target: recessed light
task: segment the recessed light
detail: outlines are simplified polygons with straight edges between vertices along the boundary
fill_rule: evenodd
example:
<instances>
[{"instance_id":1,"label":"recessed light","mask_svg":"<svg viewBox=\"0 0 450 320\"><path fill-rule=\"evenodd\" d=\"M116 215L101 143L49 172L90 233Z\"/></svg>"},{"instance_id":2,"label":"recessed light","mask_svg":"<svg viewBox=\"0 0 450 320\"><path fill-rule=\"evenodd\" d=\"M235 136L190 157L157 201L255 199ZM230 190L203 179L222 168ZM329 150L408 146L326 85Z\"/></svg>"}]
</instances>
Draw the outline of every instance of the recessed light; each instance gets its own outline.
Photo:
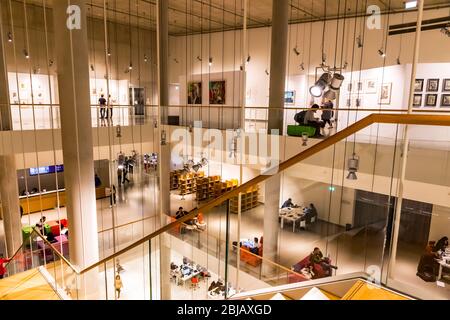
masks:
<instances>
[{"instance_id":1,"label":"recessed light","mask_svg":"<svg viewBox=\"0 0 450 320\"><path fill-rule=\"evenodd\" d=\"M405 2L405 9L410 9L418 7L417 6L417 2L419 1L409 1Z\"/></svg>"}]
</instances>

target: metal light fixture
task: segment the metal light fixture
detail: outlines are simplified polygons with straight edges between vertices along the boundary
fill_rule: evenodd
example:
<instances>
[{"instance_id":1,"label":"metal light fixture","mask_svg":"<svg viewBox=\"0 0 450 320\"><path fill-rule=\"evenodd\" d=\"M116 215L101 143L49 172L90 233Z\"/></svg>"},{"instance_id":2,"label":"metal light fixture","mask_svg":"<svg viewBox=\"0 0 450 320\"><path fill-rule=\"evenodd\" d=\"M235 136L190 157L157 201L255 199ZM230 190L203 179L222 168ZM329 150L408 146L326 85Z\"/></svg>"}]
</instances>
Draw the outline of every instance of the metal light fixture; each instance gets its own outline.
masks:
<instances>
[{"instance_id":1,"label":"metal light fixture","mask_svg":"<svg viewBox=\"0 0 450 320\"><path fill-rule=\"evenodd\" d=\"M322 75L310 89L310 92L313 97L318 97L322 96L323 92L327 86L330 81L332 77L332 76L330 73L326 72L327 73L323 73Z\"/></svg>"},{"instance_id":2,"label":"metal light fixture","mask_svg":"<svg viewBox=\"0 0 450 320\"><path fill-rule=\"evenodd\" d=\"M110 58L111 55L111 53L110 49L108 49L107 54Z\"/></svg>"},{"instance_id":3,"label":"metal light fixture","mask_svg":"<svg viewBox=\"0 0 450 320\"><path fill-rule=\"evenodd\" d=\"M297 48L296 46L293 50L296 55L299 56L300 54L300 53Z\"/></svg>"},{"instance_id":4,"label":"metal light fixture","mask_svg":"<svg viewBox=\"0 0 450 320\"><path fill-rule=\"evenodd\" d=\"M190 170L195 164L193 160L191 160L193 159L189 160L186 162L185 167L189 169Z\"/></svg>"},{"instance_id":5,"label":"metal light fixture","mask_svg":"<svg viewBox=\"0 0 450 320\"><path fill-rule=\"evenodd\" d=\"M386 56L386 54L383 49L380 49L379 48L378 53L382 58L385 58Z\"/></svg>"},{"instance_id":6,"label":"metal light fixture","mask_svg":"<svg viewBox=\"0 0 450 320\"><path fill-rule=\"evenodd\" d=\"M246 64L249 64L250 60L251 62L251 57L249 54L246 60Z\"/></svg>"},{"instance_id":7,"label":"metal light fixture","mask_svg":"<svg viewBox=\"0 0 450 320\"><path fill-rule=\"evenodd\" d=\"M266 68L265 72L268 77L270 74L268 70Z\"/></svg>"},{"instance_id":8,"label":"metal light fixture","mask_svg":"<svg viewBox=\"0 0 450 320\"><path fill-rule=\"evenodd\" d=\"M28 58L30 57L27 50L25 49L24 48L23 53L26 59L30 59Z\"/></svg>"},{"instance_id":9,"label":"metal light fixture","mask_svg":"<svg viewBox=\"0 0 450 320\"><path fill-rule=\"evenodd\" d=\"M352 156L348 161L348 170L349 172L347 176L347 179L352 180L357 180L357 176L356 173L358 172L359 166L359 156L357 156L354 152Z\"/></svg>"},{"instance_id":10,"label":"metal light fixture","mask_svg":"<svg viewBox=\"0 0 450 320\"><path fill-rule=\"evenodd\" d=\"M330 100L335 100L336 98L336 92L334 90L330 89L324 93L323 97Z\"/></svg>"},{"instance_id":11,"label":"metal light fixture","mask_svg":"<svg viewBox=\"0 0 450 320\"><path fill-rule=\"evenodd\" d=\"M356 40L357 40L357 42L358 48L362 48L363 46L363 44L361 36L359 35Z\"/></svg>"},{"instance_id":12,"label":"metal light fixture","mask_svg":"<svg viewBox=\"0 0 450 320\"><path fill-rule=\"evenodd\" d=\"M192 169L193 171L197 173L201 168L202 166L199 164L197 164L193 166Z\"/></svg>"},{"instance_id":13,"label":"metal light fixture","mask_svg":"<svg viewBox=\"0 0 450 320\"><path fill-rule=\"evenodd\" d=\"M147 63L148 61L148 57L145 53L144 58L144 62Z\"/></svg>"},{"instance_id":14,"label":"metal light fixture","mask_svg":"<svg viewBox=\"0 0 450 320\"><path fill-rule=\"evenodd\" d=\"M131 61L128 67L129 70L132 70L133 68L132 63Z\"/></svg>"},{"instance_id":15,"label":"metal light fixture","mask_svg":"<svg viewBox=\"0 0 450 320\"><path fill-rule=\"evenodd\" d=\"M345 79L345 78L342 74L336 73L334 73L330 83L330 88L334 90L339 90L342 85L342 84Z\"/></svg>"},{"instance_id":16,"label":"metal light fixture","mask_svg":"<svg viewBox=\"0 0 450 320\"><path fill-rule=\"evenodd\" d=\"M195 57L197 58L197 60L201 62L202 60L203 59L199 56Z\"/></svg>"},{"instance_id":17,"label":"metal light fixture","mask_svg":"<svg viewBox=\"0 0 450 320\"><path fill-rule=\"evenodd\" d=\"M308 133L302 133L302 146L307 146L307 144L309 137Z\"/></svg>"},{"instance_id":18,"label":"metal light fixture","mask_svg":"<svg viewBox=\"0 0 450 320\"><path fill-rule=\"evenodd\" d=\"M213 63L213 59L211 56L209 59L209 66L211 67Z\"/></svg>"},{"instance_id":19,"label":"metal light fixture","mask_svg":"<svg viewBox=\"0 0 450 320\"><path fill-rule=\"evenodd\" d=\"M48 66L51 67L53 66L54 62L53 60L49 60Z\"/></svg>"},{"instance_id":20,"label":"metal light fixture","mask_svg":"<svg viewBox=\"0 0 450 320\"><path fill-rule=\"evenodd\" d=\"M122 137L121 132L121 127L122 126L118 125L116 127L116 136L117 138L121 138Z\"/></svg>"},{"instance_id":21,"label":"metal light fixture","mask_svg":"<svg viewBox=\"0 0 450 320\"><path fill-rule=\"evenodd\" d=\"M7 37L8 35L8 42L10 42L10 44L13 40L12 33L10 32L9 31Z\"/></svg>"},{"instance_id":22,"label":"metal light fixture","mask_svg":"<svg viewBox=\"0 0 450 320\"><path fill-rule=\"evenodd\" d=\"M205 157L202 157L202 158L199 163L200 165L204 167L205 166L207 166L209 162L208 161Z\"/></svg>"},{"instance_id":23,"label":"metal light fixture","mask_svg":"<svg viewBox=\"0 0 450 320\"><path fill-rule=\"evenodd\" d=\"M303 72L305 69L303 61L300 65L300 68Z\"/></svg>"},{"instance_id":24,"label":"metal light fixture","mask_svg":"<svg viewBox=\"0 0 450 320\"><path fill-rule=\"evenodd\" d=\"M92 71L96 70L94 69L94 65L92 63L90 66L91 71Z\"/></svg>"}]
</instances>

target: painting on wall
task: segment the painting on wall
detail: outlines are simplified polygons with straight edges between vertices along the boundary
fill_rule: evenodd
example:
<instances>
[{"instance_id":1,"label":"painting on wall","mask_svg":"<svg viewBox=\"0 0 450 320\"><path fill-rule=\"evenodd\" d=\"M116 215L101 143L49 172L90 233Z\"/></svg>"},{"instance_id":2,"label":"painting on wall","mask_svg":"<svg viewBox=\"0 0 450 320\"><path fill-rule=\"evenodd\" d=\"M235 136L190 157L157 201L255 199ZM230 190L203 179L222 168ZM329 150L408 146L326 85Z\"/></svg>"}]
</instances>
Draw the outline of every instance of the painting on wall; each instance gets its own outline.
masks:
<instances>
[{"instance_id":1,"label":"painting on wall","mask_svg":"<svg viewBox=\"0 0 450 320\"><path fill-rule=\"evenodd\" d=\"M295 98L296 92L294 91L286 91L285 94L285 104L287 104L291 105L295 104Z\"/></svg>"},{"instance_id":2,"label":"painting on wall","mask_svg":"<svg viewBox=\"0 0 450 320\"><path fill-rule=\"evenodd\" d=\"M393 83L385 83L381 85L380 96L379 103L383 105L389 105L391 102L392 84Z\"/></svg>"},{"instance_id":3,"label":"painting on wall","mask_svg":"<svg viewBox=\"0 0 450 320\"><path fill-rule=\"evenodd\" d=\"M441 100L441 107L450 107L450 94L443 94Z\"/></svg>"},{"instance_id":4,"label":"painting on wall","mask_svg":"<svg viewBox=\"0 0 450 320\"><path fill-rule=\"evenodd\" d=\"M440 80L438 79L428 79L427 86L427 91L432 92L438 92L439 90L439 84Z\"/></svg>"},{"instance_id":5,"label":"painting on wall","mask_svg":"<svg viewBox=\"0 0 450 320\"><path fill-rule=\"evenodd\" d=\"M438 95L436 94L427 94L426 97L425 102L425 106L430 107L436 107L437 103Z\"/></svg>"},{"instance_id":6,"label":"painting on wall","mask_svg":"<svg viewBox=\"0 0 450 320\"><path fill-rule=\"evenodd\" d=\"M422 105L422 94L414 94L413 105L415 107L421 107Z\"/></svg>"},{"instance_id":7,"label":"painting on wall","mask_svg":"<svg viewBox=\"0 0 450 320\"><path fill-rule=\"evenodd\" d=\"M209 86L209 103L211 104L222 105L226 103L226 81L210 81Z\"/></svg>"},{"instance_id":8,"label":"painting on wall","mask_svg":"<svg viewBox=\"0 0 450 320\"><path fill-rule=\"evenodd\" d=\"M416 79L415 82L414 88L415 92L421 92L423 91L424 83L424 79Z\"/></svg>"},{"instance_id":9,"label":"painting on wall","mask_svg":"<svg viewBox=\"0 0 450 320\"><path fill-rule=\"evenodd\" d=\"M443 82L443 86L442 91L445 92L449 92L450 90L450 79L444 79Z\"/></svg>"},{"instance_id":10,"label":"painting on wall","mask_svg":"<svg viewBox=\"0 0 450 320\"><path fill-rule=\"evenodd\" d=\"M188 104L195 105L203 104L202 103L202 83L200 82L190 82L188 85Z\"/></svg>"},{"instance_id":11,"label":"painting on wall","mask_svg":"<svg viewBox=\"0 0 450 320\"><path fill-rule=\"evenodd\" d=\"M366 80L365 83L365 93L368 94L375 94L377 91L377 84L376 80Z\"/></svg>"}]
</instances>

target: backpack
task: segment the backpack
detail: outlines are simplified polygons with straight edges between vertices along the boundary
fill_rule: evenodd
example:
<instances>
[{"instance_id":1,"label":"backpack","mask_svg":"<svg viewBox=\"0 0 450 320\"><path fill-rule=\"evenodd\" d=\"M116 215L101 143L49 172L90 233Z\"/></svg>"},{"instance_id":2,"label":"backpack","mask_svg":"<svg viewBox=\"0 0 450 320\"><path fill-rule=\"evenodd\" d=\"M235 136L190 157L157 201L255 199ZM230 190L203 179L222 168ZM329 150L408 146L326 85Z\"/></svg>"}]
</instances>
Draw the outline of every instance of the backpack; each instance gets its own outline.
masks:
<instances>
[{"instance_id":1,"label":"backpack","mask_svg":"<svg viewBox=\"0 0 450 320\"><path fill-rule=\"evenodd\" d=\"M299 125L303 125L304 124L304 120L307 112L308 111L304 110L300 112L296 114L295 113L294 119Z\"/></svg>"}]
</instances>

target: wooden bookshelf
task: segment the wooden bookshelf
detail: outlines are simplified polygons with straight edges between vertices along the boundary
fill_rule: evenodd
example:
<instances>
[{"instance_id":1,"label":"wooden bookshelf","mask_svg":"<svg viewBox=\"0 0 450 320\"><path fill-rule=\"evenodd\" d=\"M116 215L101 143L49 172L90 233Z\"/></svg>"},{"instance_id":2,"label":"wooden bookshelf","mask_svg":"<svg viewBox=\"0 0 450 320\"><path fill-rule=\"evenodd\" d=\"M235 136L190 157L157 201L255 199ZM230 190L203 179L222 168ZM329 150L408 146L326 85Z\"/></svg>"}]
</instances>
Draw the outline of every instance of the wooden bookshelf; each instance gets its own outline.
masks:
<instances>
[{"instance_id":1,"label":"wooden bookshelf","mask_svg":"<svg viewBox=\"0 0 450 320\"><path fill-rule=\"evenodd\" d=\"M259 185L252 187L246 191L247 192L241 194L241 212L244 212L254 208L258 206L259 204ZM230 212L236 214L238 213L238 197L235 197L230 200Z\"/></svg>"},{"instance_id":2,"label":"wooden bookshelf","mask_svg":"<svg viewBox=\"0 0 450 320\"><path fill-rule=\"evenodd\" d=\"M197 180L197 189L196 191L197 201L207 201L216 198L220 196L226 192L232 190L238 186L238 179L233 179L225 181L221 181L221 176L211 176L205 177Z\"/></svg>"},{"instance_id":3,"label":"wooden bookshelf","mask_svg":"<svg viewBox=\"0 0 450 320\"><path fill-rule=\"evenodd\" d=\"M191 173L185 174L181 174L181 170L177 170L170 173L170 190L179 190L181 195L185 195L189 194L196 193L197 187L196 189L198 179L202 179L204 176L204 172Z\"/></svg>"}]
</instances>

